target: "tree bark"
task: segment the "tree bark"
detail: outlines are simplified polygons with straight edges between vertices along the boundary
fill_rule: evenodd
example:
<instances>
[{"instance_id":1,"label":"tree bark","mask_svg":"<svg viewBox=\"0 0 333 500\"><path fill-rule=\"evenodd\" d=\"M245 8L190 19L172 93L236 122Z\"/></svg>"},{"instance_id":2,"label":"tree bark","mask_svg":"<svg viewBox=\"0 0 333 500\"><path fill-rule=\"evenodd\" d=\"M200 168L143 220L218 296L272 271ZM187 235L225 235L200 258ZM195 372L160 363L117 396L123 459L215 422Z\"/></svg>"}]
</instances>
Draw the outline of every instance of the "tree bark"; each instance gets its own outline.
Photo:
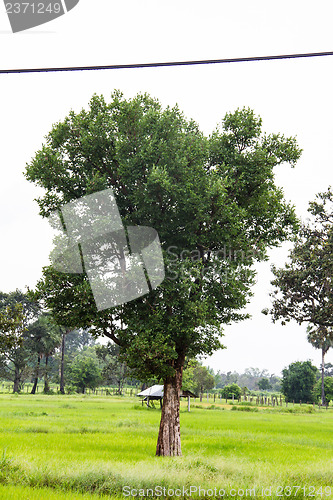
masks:
<instances>
[{"instance_id":1,"label":"tree bark","mask_svg":"<svg viewBox=\"0 0 333 500\"><path fill-rule=\"evenodd\" d=\"M322 348L322 364L321 369L322 373L321 382L321 398L323 407L325 404L326 406L326 401L324 385L324 372L325 364L324 366L325 354L326 352L324 348Z\"/></svg>"},{"instance_id":2,"label":"tree bark","mask_svg":"<svg viewBox=\"0 0 333 500\"><path fill-rule=\"evenodd\" d=\"M157 456L182 456L181 447L180 426L179 411L182 380L183 363L178 364L175 375L171 377L168 377L164 383L164 390L162 411L158 438L156 452Z\"/></svg>"},{"instance_id":3,"label":"tree bark","mask_svg":"<svg viewBox=\"0 0 333 500\"><path fill-rule=\"evenodd\" d=\"M19 369L15 364L15 368L14 383L13 392L16 393L20 392L20 384L21 386L20 373Z\"/></svg>"},{"instance_id":4,"label":"tree bark","mask_svg":"<svg viewBox=\"0 0 333 500\"><path fill-rule=\"evenodd\" d=\"M62 334L61 354L60 373L60 392L61 394L65 394L64 374L64 363L65 343L65 336L68 332Z\"/></svg>"},{"instance_id":5,"label":"tree bark","mask_svg":"<svg viewBox=\"0 0 333 500\"><path fill-rule=\"evenodd\" d=\"M41 357L38 355L37 367L36 368L34 382L31 392L31 394L35 394L38 383L39 370Z\"/></svg>"},{"instance_id":6,"label":"tree bark","mask_svg":"<svg viewBox=\"0 0 333 500\"><path fill-rule=\"evenodd\" d=\"M44 382L44 393L48 393L50 390L49 382L48 369L48 360L49 356L47 355L46 354L45 361L45 365Z\"/></svg>"}]
</instances>

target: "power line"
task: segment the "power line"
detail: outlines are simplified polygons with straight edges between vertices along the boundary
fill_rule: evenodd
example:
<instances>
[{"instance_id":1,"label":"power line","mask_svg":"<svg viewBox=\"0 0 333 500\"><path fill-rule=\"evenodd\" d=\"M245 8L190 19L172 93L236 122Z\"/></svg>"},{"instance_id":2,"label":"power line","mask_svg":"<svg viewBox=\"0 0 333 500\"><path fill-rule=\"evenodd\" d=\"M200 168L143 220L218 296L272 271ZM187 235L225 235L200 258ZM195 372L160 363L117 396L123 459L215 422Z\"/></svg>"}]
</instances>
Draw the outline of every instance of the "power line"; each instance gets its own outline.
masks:
<instances>
[{"instance_id":1,"label":"power line","mask_svg":"<svg viewBox=\"0 0 333 500\"><path fill-rule=\"evenodd\" d=\"M333 52L318 52L314 53L304 53L281 55L260 56L218 59L194 60L183 61L165 62L126 64L103 65L87 66L55 67L51 68L36 68L14 69L0 69L0 74L36 73L64 72L68 72L100 70L135 69L146 68L169 67L217 64L232 63L279 60L294 59L309 58L327 56L332 56Z\"/></svg>"}]
</instances>

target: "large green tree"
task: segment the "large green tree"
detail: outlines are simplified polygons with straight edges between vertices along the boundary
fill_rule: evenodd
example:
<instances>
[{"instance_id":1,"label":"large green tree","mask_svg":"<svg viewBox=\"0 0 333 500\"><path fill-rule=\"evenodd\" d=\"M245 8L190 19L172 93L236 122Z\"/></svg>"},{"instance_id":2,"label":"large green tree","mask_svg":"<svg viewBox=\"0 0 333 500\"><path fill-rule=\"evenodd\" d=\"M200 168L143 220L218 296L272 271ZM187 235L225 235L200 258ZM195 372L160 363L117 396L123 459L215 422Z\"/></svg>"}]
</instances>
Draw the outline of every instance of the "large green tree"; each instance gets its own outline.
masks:
<instances>
[{"instance_id":1,"label":"large green tree","mask_svg":"<svg viewBox=\"0 0 333 500\"><path fill-rule=\"evenodd\" d=\"M300 325L306 323L313 329L321 328L321 334L325 330L327 337L331 336L333 324L333 295L332 291L333 281L333 194L330 187L326 192L318 194L315 201L310 202L308 210L312 216L308 222L303 224L299 233L295 239L294 245L289 254L289 259L283 268L272 267L275 277L272 283L276 289L272 292L273 304L271 310L265 309L264 314L271 313L273 322L281 320L282 324L294 320Z\"/></svg>"},{"instance_id":2,"label":"large green tree","mask_svg":"<svg viewBox=\"0 0 333 500\"><path fill-rule=\"evenodd\" d=\"M282 381L282 392L290 403L292 401L298 402L309 403L313 402L314 396L313 391L318 373L318 369L309 361L303 362L296 361L298 362L291 363L288 368L285 368L282 372L283 376Z\"/></svg>"},{"instance_id":3,"label":"large green tree","mask_svg":"<svg viewBox=\"0 0 333 500\"><path fill-rule=\"evenodd\" d=\"M333 343L333 194L330 187L326 192L319 193L314 201L310 202L308 210L312 217L307 223L302 224L300 232L295 238L294 245L289 255L289 259L283 268L272 267L275 277L272 283L276 289L272 292L273 302L271 310L265 309L264 314L270 312L273 322L281 320L282 324L294 320L300 325L307 324L308 340L314 347L322 349L322 403L325 403L324 382L324 356Z\"/></svg>"},{"instance_id":4,"label":"large green tree","mask_svg":"<svg viewBox=\"0 0 333 500\"><path fill-rule=\"evenodd\" d=\"M78 113L70 112L67 118L53 127L45 142L26 169L26 178L45 189L45 195L38 199L41 216L48 216L72 200L109 188L113 190L124 226L147 225L158 231L167 275L162 284L142 297L115 308L97 311L86 273L73 275L56 272L52 267L47 268L37 290L59 322L67 327L88 326L116 342L127 365L142 379L156 377L164 381L164 397L156 455L180 455L179 398L185 359L210 354L220 347L221 326L248 317L242 310L249 299L254 278L253 263L266 257L266 250L289 238L298 224L293 207L285 201L282 190L274 184L274 167L284 162L294 165L301 154L295 139L278 134L267 135L263 133L261 120L251 109L242 109L226 115L222 123L210 137L205 137L195 122L187 119L177 107L163 109L159 101L145 94L126 100L120 92L115 92L109 104L100 96L93 97L88 108Z\"/></svg>"}]
</instances>

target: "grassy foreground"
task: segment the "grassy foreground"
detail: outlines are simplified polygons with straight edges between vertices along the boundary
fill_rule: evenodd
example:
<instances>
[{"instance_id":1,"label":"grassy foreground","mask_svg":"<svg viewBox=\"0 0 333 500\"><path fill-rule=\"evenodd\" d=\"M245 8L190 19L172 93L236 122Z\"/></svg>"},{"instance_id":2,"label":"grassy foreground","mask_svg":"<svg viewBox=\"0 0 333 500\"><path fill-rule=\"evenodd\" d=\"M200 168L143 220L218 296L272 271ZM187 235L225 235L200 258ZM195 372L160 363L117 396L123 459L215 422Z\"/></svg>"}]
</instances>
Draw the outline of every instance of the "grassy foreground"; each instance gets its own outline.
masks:
<instances>
[{"instance_id":1,"label":"grassy foreground","mask_svg":"<svg viewBox=\"0 0 333 500\"><path fill-rule=\"evenodd\" d=\"M213 407L193 405L190 414L184 401L181 410L181 424L183 457L165 458L154 456L161 411L142 407L138 400L105 397L85 396L0 395L0 498L31 500L152 497L173 498L279 498L283 497L302 498L333 498L333 412L323 410L312 412L311 407L295 408L291 414L280 408L251 411L230 411L232 407L217 404Z\"/></svg>"}]
</instances>

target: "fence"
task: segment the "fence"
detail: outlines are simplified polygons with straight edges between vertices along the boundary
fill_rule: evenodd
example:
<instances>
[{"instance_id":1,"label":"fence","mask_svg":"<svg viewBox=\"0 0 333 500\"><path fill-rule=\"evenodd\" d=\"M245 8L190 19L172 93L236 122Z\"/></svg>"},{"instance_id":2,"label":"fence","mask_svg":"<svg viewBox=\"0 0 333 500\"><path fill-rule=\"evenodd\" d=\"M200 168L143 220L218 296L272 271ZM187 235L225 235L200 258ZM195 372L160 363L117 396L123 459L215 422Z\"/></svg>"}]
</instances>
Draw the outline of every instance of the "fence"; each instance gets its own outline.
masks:
<instances>
[{"instance_id":1,"label":"fence","mask_svg":"<svg viewBox=\"0 0 333 500\"><path fill-rule=\"evenodd\" d=\"M110 395L112 396L119 395L119 389L114 387L100 387L95 389L86 389L84 394L97 395ZM121 395L129 397L133 397L140 392L140 389L135 387L131 388L126 387L121 390ZM1 393L12 393L14 388L13 383L5 382L0 385ZM33 385L32 383L25 383L20 393L30 393L32 389ZM39 384L36 388L36 393L42 393L44 388L44 384ZM59 385L51 384L50 388L55 392L59 392Z\"/></svg>"},{"instance_id":2,"label":"fence","mask_svg":"<svg viewBox=\"0 0 333 500\"><path fill-rule=\"evenodd\" d=\"M316 404L311 402L293 401L289 402L281 395L278 396L274 395L269 396L267 395L254 396L252 395L245 395L235 398L234 395L230 398L223 398L221 394L212 393L214 394L207 393L205 394L199 394L200 402L205 402L209 403L212 402L216 403L217 402L221 404L225 402L227 404L241 404L247 403L256 406L279 407L285 406L285 407L298 405L302 406L302 404L312 405L315 409ZM320 409L323 405L319 402L318 406ZM324 405L326 409L329 407L329 404Z\"/></svg>"}]
</instances>

